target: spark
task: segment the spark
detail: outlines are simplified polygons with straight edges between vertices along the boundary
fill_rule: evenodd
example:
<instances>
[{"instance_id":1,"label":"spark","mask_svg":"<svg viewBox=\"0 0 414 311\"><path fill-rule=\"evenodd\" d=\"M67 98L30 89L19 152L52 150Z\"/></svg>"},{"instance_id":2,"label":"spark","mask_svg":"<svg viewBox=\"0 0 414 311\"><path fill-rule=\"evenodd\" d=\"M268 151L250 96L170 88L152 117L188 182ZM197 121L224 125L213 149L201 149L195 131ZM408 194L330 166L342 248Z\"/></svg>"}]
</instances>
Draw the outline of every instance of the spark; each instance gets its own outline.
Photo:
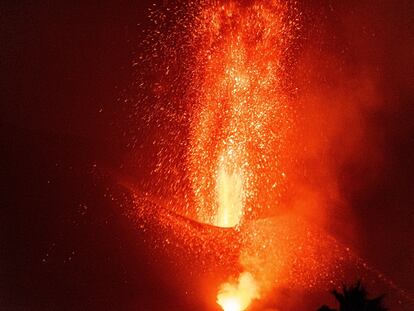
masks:
<instances>
[{"instance_id":1,"label":"spark","mask_svg":"<svg viewBox=\"0 0 414 311\"><path fill-rule=\"evenodd\" d=\"M252 206L257 214L271 202L275 205L284 189L285 158L289 158L288 136L292 121L290 108L285 102L282 85L284 75L283 66L284 52L291 38L291 26L281 21L288 15L288 6L276 1L266 1L245 5L230 1L220 6L208 6L201 11L198 21L194 28L195 37L203 48L197 52L193 75L194 102L191 106L190 135L188 154L188 165L190 173L190 179L197 207L197 220L225 227L239 226L244 217L250 217L249 212Z\"/></svg>"}]
</instances>

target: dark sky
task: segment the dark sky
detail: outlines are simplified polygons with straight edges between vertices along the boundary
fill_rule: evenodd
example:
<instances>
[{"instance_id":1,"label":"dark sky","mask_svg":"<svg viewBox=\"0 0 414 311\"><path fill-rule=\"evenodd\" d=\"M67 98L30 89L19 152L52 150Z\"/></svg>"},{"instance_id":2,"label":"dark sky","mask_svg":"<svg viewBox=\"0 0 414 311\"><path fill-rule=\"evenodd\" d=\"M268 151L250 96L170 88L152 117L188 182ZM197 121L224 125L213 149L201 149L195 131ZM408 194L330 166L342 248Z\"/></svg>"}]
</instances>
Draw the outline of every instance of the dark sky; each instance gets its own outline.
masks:
<instances>
[{"instance_id":1,"label":"dark sky","mask_svg":"<svg viewBox=\"0 0 414 311\"><path fill-rule=\"evenodd\" d=\"M158 276L149 268L151 259L134 232L133 225L114 208L114 203L104 196L109 180L96 178L94 165L115 168L121 164L126 142L116 121L123 112L118 101L123 89L130 85L132 76L131 60L137 49L137 40L149 3L138 1L60 3L55 1L3 1L0 7L1 91L0 126L2 207L0 213L0 309L9 310L165 310L192 310L178 301L181 294L158 282ZM410 1L354 2L331 1L328 18L334 23L356 11L356 20L341 21L345 24L355 22L353 29L329 30L332 37L352 33L349 46L359 51L358 47L373 47L352 54L354 61L377 66L386 105L375 113L371 120L381 131L381 150L384 160L378 175L361 189L349 195L360 236L356 248L359 253L398 285L414 294L414 197L412 188L414 172L414 138L413 6ZM379 35L368 40L358 26L370 26L372 22ZM363 177L364 171L354 164L344 176L348 179ZM318 12L327 5L322 1L307 5L307 10ZM145 293L146 299L137 304L138 293Z\"/></svg>"}]
</instances>

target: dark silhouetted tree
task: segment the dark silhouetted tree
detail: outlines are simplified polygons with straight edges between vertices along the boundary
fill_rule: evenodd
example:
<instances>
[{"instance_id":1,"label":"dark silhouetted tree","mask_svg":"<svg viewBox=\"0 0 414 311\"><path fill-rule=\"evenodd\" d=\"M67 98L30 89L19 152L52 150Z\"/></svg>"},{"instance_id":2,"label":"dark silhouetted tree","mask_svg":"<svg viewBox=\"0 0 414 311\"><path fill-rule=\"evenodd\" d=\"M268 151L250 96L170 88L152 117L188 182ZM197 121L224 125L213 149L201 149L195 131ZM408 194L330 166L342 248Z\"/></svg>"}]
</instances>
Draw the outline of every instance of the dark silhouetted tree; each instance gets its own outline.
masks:
<instances>
[{"instance_id":1,"label":"dark silhouetted tree","mask_svg":"<svg viewBox=\"0 0 414 311\"><path fill-rule=\"evenodd\" d=\"M357 284L353 286L348 287L344 286L341 293L335 290L331 292L335 297L339 304L339 311L388 311L382 304L382 302L384 295L382 295L373 299L368 299L368 294L364 287L361 284L361 282L357 282ZM319 311L338 311L338 309L333 309L325 305L324 305L317 310Z\"/></svg>"}]
</instances>

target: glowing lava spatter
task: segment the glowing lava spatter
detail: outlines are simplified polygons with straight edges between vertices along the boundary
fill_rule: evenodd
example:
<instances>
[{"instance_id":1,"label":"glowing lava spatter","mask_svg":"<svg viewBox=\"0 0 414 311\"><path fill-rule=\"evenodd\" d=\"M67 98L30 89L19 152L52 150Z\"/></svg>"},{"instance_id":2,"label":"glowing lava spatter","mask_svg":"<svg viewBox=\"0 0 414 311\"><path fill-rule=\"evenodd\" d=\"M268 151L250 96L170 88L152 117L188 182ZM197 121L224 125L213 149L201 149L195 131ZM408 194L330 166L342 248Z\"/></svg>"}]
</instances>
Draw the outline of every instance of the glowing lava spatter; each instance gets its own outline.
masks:
<instances>
[{"instance_id":1,"label":"glowing lava spatter","mask_svg":"<svg viewBox=\"0 0 414 311\"><path fill-rule=\"evenodd\" d=\"M193 88L195 92L191 124L189 158L190 177L196 198L198 217L200 221L213 224L220 227L235 227L241 224L243 217L265 207L277 205L278 198L283 190L285 164L284 160L288 153L287 138L291 123L291 112L284 98L282 88L284 54L289 42L293 23L286 23L283 19L287 16L288 8L277 1L272 0L246 5L230 2L224 5L207 7L201 14L195 37L201 40L203 49L199 51ZM226 311L239 311L246 310L253 300L260 297L259 288L252 274L248 272L242 272L236 284L230 282L222 284L217 297L217 303Z\"/></svg>"},{"instance_id":2,"label":"glowing lava spatter","mask_svg":"<svg viewBox=\"0 0 414 311\"><path fill-rule=\"evenodd\" d=\"M194 31L196 40L201 40L203 49L199 51L192 87L195 91L191 124L189 158L190 177L196 200L199 220L208 223L223 227L231 227L239 225L244 215L256 212L261 208L276 204L280 195L284 188L284 161L288 153L286 138L291 125L291 112L285 101L282 90L284 52L289 43L294 23L285 23L288 7L278 1L270 0L244 5L232 1L220 6L209 6L202 11Z\"/></svg>"}]
</instances>

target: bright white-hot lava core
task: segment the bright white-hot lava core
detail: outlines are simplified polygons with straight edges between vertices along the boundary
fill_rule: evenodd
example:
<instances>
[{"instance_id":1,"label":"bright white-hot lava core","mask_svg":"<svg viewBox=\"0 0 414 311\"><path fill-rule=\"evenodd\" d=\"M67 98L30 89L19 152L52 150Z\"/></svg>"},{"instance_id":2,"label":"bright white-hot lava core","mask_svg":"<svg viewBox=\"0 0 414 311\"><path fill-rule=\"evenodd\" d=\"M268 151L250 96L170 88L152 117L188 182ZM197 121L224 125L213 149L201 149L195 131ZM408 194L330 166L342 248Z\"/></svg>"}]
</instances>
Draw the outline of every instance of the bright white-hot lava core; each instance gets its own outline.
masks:
<instances>
[{"instance_id":1,"label":"bright white-hot lava core","mask_svg":"<svg viewBox=\"0 0 414 311\"><path fill-rule=\"evenodd\" d=\"M214 224L220 227L233 227L239 224L243 213L243 175L239 168L232 167L228 167L223 159L219 166L216 184L216 189L218 205L217 212Z\"/></svg>"},{"instance_id":2,"label":"bright white-hot lava core","mask_svg":"<svg viewBox=\"0 0 414 311\"><path fill-rule=\"evenodd\" d=\"M219 292L217 296L217 303L221 306L224 311L239 311L246 310L250 304L252 300L256 299L260 297L258 285L251 274L247 272L243 272L239 277L237 282L233 283L226 283L221 286Z\"/></svg>"}]
</instances>

